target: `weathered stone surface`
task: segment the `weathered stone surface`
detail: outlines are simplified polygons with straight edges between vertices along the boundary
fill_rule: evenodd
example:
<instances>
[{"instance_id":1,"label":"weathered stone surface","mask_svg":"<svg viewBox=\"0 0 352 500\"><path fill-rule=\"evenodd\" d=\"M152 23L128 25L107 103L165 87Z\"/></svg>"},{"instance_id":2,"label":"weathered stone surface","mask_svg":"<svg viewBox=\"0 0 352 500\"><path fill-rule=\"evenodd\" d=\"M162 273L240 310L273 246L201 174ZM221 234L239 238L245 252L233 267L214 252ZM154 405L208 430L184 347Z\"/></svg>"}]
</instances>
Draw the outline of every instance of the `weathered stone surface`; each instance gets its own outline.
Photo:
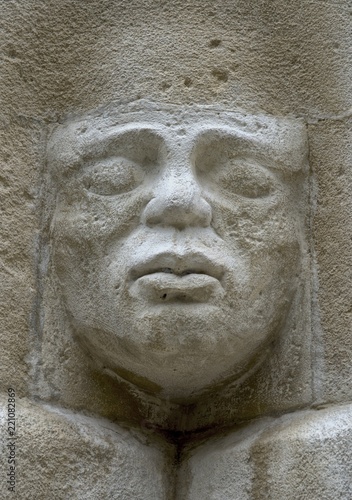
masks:
<instances>
[{"instance_id":1,"label":"weathered stone surface","mask_svg":"<svg viewBox=\"0 0 352 500\"><path fill-rule=\"evenodd\" d=\"M281 0L264 1L253 6L244 0L208 2L191 0L159 3L152 0L117 1L112 4L109 0L90 0L83 3L70 0L2 2L2 13L4 62L8 71L2 73L2 95L7 109L38 117L42 113L66 113L92 109L116 99L132 100L141 97L169 102L227 102L232 106L257 111L261 109L273 114L281 113L301 115L328 116L343 112L351 106L350 81L350 1L317 2L294 0L289 5Z\"/></svg>"},{"instance_id":2,"label":"weathered stone surface","mask_svg":"<svg viewBox=\"0 0 352 500\"><path fill-rule=\"evenodd\" d=\"M0 284L0 387L3 395L11 385L16 388L21 426L16 493L17 498L175 498L310 498L351 498L349 407L335 406L352 400L351 293L351 34L352 6L348 0L316 1L304 0L247 2L188 0L170 2L87 0L2 0L1 5L0 145ZM141 104L145 98L163 108L176 106L177 111L205 106L248 116L303 123L308 133L309 169L303 191L297 190L297 205L285 217L297 220L296 233L302 231L300 288L291 307L283 308L287 322L261 366L238 384L212 385L223 367L210 348L211 367L200 374L192 356L182 355L183 383L181 401L175 396L171 371L178 362L163 363L168 376L162 379L163 364L136 356L132 374L127 365L117 373L104 363L97 364L96 344L88 356L72 332L75 298L70 312L62 284L54 276L54 244L59 238L59 225L50 224L55 202L51 197L47 151L54 132L87 116L108 117L129 103ZM177 449L182 458L178 489L172 490L177 466L171 467L171 455ZM216 435L189 455L180 451L199 445L199 432L206 430ZM142 442L132 437L138 428L147 436L159 434L164 438ZM103 346L105 357L121 355L109 340ZM277 289L288 290L290 272L286 268ZM108 421L129 427L118 438ZM2 472L0 498L8 495ZM199 387L201 396L197 401L187 396ZM112 322L110 309L99 321ZM150 112L144 116L147 123L153 122ZM70 226L62 222L62 236ZM97 303L85 310L92 315ZM218 217L220 226L230 218ZM143 372L146 362L150 364L148 373ZM77 286L77 304L82 290ZM326 410L311 410L329 404ZM233 431L222 438L226 428ZM133 358L134 346L127 354Z\"/></svg>"},{"instance_id":3,"label":"weathered stone surface","mask_svg":"<svg viewBox=\"0 0 352 500\"><path fill-rule=\"evenodd\" d=\"M131 432L103 419L98 420L53 407L41 405L17 398L16 405L16 439L9 437L7 430L7 403L3 400L1 407L1 490L1 497L45 500L49 498L62 499L72 498L83 499L109 498L118 500L132 499L168 499L173 488L171 469L173 458L173 449L151 436L147 437ZM15 443L16 459L16 484L15 493L7 490L6 478L9 468L7 458L11 450L10 443Z\"/></svg>"},{"instance_id":4,"label":"weathered stone surface","mask_svg":"<svg viewBox=\"0 0 352 500\"><path fill-rule=\"evenodd\" d=\"M232 113L222 108L165 106L140 102L109 114L109 110L58 127L49 141L48 162L51 177L46 186L47 211L52 211L52 217L43 228L49 227L47 251L51 256L45 282L57 282L54 313L58 310L58 300L63 299L68 318L61 328L60 337L64 338L66 328L102 367L163 399L188 403L204 392L244 376L272 354L279 337L285 337L294 329L297 344L301 335L296 314L302 314L308 273L305 216L307 201L307 144L304 122ZM46 329L43 344L50 342L51 331ZM53 307L47 302L46 315ZM308 311L304 318L309 326Z\"/></svg>"},{"instance_id":5,"label":"weathered stone surface","mask_svg":"<svg viewBox=\"0 0 352 500\"><path fill-rule=\"evenodd\" d=\"M38 230L37 193L39 176L38 159L40 154L38 142L42 130L31 120L18 117L10 118L2 115L0 119L0 135L1 139L0 158L0 277L0 336L1 340L0 385L2 394L11 385L15 385L19 394L26 394L29 380L27 373L26 357L28 356L29 332L31 326L31 318L37 294L36 270Z\"/></svg>"},{"instance_id":6,"label":"weathered stone surface","mask_svg":"<svg viewBox=\"0 0 352 500\"><path fill-rule=\"evenodd\" d=\"M351 143L352 137L352 120L347 117L336 117L336 119L322 121L309 126L310 144L310 161L314 174L315 189L314 198L314 222L313 226L314 250L316 256L315 287L315 299L317 303L313 328L314 336L313 345L316 361L314 372L315 398L317 402L349 401L352 396L352 373L351 369L352 351L352 289L351 285L352 275L351 265L352 259L352 205L351 201L352 177L351 163L352 159Z\"/></svg>"},{"instance_id":7,"label":"weathered stone surface","mask_svg":"<svg viewBox=\"0 0 352 500\"><path fill-rule=\"evenodd\" d=\"M351 450L352 436L352 406L348 405L312 411L300 411L277 418L259 420L242 428L224 438L211 438L204 444L186 454L178 478L178 500L218 500L222 499L241 500L258 500L265 498L272 500L290 499L334 500L338 498L350 498L352 494L352 454Z\"/></svg>"}]
</instances>

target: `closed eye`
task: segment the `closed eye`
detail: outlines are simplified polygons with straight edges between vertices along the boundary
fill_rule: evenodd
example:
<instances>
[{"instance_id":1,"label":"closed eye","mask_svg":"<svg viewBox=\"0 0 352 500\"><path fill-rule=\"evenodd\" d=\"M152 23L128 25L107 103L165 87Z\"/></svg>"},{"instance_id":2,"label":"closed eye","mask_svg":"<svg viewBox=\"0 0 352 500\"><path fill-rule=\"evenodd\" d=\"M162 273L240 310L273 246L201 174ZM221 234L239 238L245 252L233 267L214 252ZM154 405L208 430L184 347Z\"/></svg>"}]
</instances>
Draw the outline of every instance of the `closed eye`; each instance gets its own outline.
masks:
<instances>
[{"instance_id":1,"label":"closed eye","mask_svg":"<svg viewBox=\"0 0 352 500\"><path fill-rule=\"evenodd\" d=\"M82 169L80 177L84 187L91 192L103 196L111 196L126 193L134 189L142 183L145 176L145 172L141 165L129 159L119 156L102 160Z\"/></svg>"},{"instance_id":2,"label":"closed eye","mask_svg":"<svg viewBox=\"0 0 352 500\"><path fill-rule=\"evenodd\" d=\"M279 180L276 176L268 167L270 160L266 159L256 149L253 153L248 144L244 144L235 137L215 135L215 137L204 136L200 138L199 144L194 153L194 164L197 175L201 184L207 189L214 191L219 191L226 195L232 194L241 196L247 198L264 198L274 194L274 193L280 186Z\"/></svg>"},{"instance_id":3,"label":"closed eye","mask_svg":"<svg viewBox=\"0 0 352 500\"><path fill-rule=\"evenodd\" d=\"M87 151L84 165L81 169L80 178L85 188L92 193L103 196L113 196L130 192L142 184L147 175L153 175L158 169L161 161L165 154L165 149L162 138L154 131L149 129L136 127L122 131L115 136L107 137L91 151Z\"/></svg>"},{"instance_id":4,"label":"closed eye","mask_svg":"<svg viewBox=\"0 0 352 500\"><path fill-rule=\"evenodd\" d=\"M211 172L208 179L222 190L248 198L261 198L269 196L274 193L278 185L274 175L251 158L241 158L228 159L228 161Z\"/></svg>"}]
</instances>

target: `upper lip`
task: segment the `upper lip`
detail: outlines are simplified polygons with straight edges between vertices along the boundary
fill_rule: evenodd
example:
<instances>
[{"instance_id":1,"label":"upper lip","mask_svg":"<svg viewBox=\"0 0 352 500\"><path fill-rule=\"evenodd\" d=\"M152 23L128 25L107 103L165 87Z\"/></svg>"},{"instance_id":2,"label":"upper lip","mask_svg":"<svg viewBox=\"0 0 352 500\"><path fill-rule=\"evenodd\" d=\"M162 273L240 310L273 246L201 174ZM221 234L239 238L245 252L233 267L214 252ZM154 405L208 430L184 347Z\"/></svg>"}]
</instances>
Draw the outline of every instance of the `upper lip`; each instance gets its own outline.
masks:
<instances>
[{"instance_id":1,"label":"upper lip","mask_svg":"<svg viewBox=\"0 0 352 500\"><path fill-rule=\"evenodd\" d=\"M131 272L131 279L136 280L146 275L162 272L167 273L171 273L179 277L189 274L204 274L215 278L220 281L224 273L223 267L202 253L190 253L182 254L170 252L163 252L146 258L142 263L139 263L132 267Z\"/></svg>"}]
</instances>

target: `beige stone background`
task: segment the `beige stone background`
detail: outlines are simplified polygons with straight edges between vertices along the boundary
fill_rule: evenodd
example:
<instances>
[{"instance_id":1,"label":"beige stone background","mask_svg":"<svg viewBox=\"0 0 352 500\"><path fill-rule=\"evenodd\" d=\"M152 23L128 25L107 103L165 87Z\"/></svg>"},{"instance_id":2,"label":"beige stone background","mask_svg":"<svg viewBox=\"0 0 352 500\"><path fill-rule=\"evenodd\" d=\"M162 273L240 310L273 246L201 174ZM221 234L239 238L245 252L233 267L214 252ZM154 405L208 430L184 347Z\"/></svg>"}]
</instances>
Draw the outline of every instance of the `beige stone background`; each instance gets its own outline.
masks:
<instances>
[{"instance_id":1,"label":"beige stone background","mask_svg":"<svg viewBox=\"0 0 352 500\"><path fill-rule=\"evenodd\" d=\"M38 262L45 263L45 255L39 258L41 221L42 179L46 169L43 163L46 125L73 114L87 111L113 101L124 102L141 98L172 103L219 103L233 109L241 108L250 112L303 117L308 125L313 186L311 193L311 254L313 262L311 308L312 312L310 386L311 394L302 406L311 407L347 402L352 399L352 289L351 285L352 237L351 205L352 181L351 125L352 105L351 70L352 1L346 0L321 1L245 0L118 1L104 0L0 0L0 97L0 162L0 284L0 333L2 346L0 360L0 391L5 394L8 386L15 386L18 397L39 395L33 384L44 321L41 313L42 287ZM103 398L108 399L105 415L111 419L121 405L111 407L109 399L114 388ZM92 393L103 391L108 381L95 379ZM123 406L133 408L133 396Z\"/></svg>"}]
</instances>

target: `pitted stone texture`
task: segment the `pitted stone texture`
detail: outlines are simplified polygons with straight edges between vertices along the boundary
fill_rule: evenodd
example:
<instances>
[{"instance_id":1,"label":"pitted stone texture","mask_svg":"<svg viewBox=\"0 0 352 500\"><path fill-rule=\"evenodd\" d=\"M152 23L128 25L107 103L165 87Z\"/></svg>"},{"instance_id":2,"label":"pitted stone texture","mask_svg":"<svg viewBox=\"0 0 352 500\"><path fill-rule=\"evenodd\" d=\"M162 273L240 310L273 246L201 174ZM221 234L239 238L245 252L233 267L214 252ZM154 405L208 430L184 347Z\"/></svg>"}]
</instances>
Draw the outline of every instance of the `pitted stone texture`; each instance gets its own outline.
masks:
<instances>
[{"instance_id":1,"label":"pitted stone texture","mask_svg":"<svg viewBox=\"0 0 352 500\"><path fill-rule=\"evenodd\" d=\"M15 498L33 500L65 500L69 498L80 500L110 499L115 500L169 500L172 487L170 468L172 460L172 448L151 437L147 438L132 433L106 420L97 420L33 403L16 398L16 482L15 493L7 491L6 476L9 467L6 462L7 428L6 403L2 404L1 415L1 498L8 499Z\"/></svg>"},{"instance_id":2,"label":"pitted stone texture","mask_svg":"<svg viewBox=\"0 0 352 500\"><path fill-rule=\"evenodd\" d=\"M317 307L313 323L313 348L315 360L313 368L315 398L318 402L347 401L352 399L352 372L351 368L352 350L352 236L352 148L352 118L342 118L334 120L325 120L309 126L310 154L310 163L314 174L315 190L313 200L314 219L312 228L316 261L315 290L314 296Z\"/></svg>"},{"instance_id":3,"label":"pitted stone texture","mask_svg":"<svg viewBox=\"0 0 352 500\"><path fill-rule=\"evenodd\" d=\"M323 500L350 499L352 494L352 405L325 409L304 411L274 419L258 421L223 438L214 438L189 452L184 461L178 476L178 500L260 500L264 499L277 500Z\"/></svg>"},{"instance_id":4,"label":"pitted stone texture","mask_svg":"<svg viewBox=\"0 0 352 500\"><path fill-rule=\"evenodd\" d=\"M1 19L3 43L1 82L2 114L12 122L25 120L30 117L44 128L43 118L54 121L71 112L75 113L88 110L111 101L132 100L143 96L166 102L224 103L231 108L241 107L257 113L260 109L275 114L289 113L329 119L347 114L351 104L350 79L350 6L348 1L316 2L263 2L253 7L243 0L234 3L193 1L159 4L148 0L132 2L89 1L82 3L67 1L34 1L4 2ZM26 236L23 240L16 237L17 231L4 231L4 245L10 244L8 256L15 255L19 247L31 242L33 246L21 256L18 279L11 279L4 290L5 299L11 304L21 304L19 314L8 314L9 305L2 311L4 352L4 378L23 384L26 368L22 360L26 359L28 320L41 299L38 292L36 306L30 288L34 283L34 267L32 255L36 252L32 237L36 224L29 214L29 209L18 198L15 212L9 207L7 223ZM336 339L325 347L333 353L327 364L333 374L328 398L332 397L337 387L342 399L349 393L338 374L334 360L343 357L344 371L348 378L348 353L336 352L339 339L348 336L347 318L348 312L343 304L344 321L331 317L328 339L333 328ZM43 142L26 134L23 127L7 127L4 141L17 139L12 149L29 151L35 143L43 147ZM27 174L38 162L26 154L10 166L14 176L24 182ZM334 252L330 259L320 262L321 272L328 274L339 262L339 252ZM38 324L30 329L37 339L41 331ZM70 388L64 381L67 395L76 390L73 383ZM338 294L339 282L331 287L332 295ZM321 163L323 154L316 150L316 163ZM57 396L60 384L53 383L53 391ZM38 187L36 180L30 178L31 189ZM344 231L342 244L345 248L348 231ZM49 389L41 387L41 394L46 395ZM98 385L91 384L90 389L93 394ZM64 360L66 345L60 351ZM13 352L12 347L17 341L19 347ZM333 327L334 319L338 320L338 328ZM74 395L67 404L74 405ZM68 377L73 379L76 374L72 371ZM331 308L327 299L325 309ZM338 148L339 136L334 141Z\"/></svg>"},{"instance_id":5,"label":"pitted stone texture","mask_svg":"<svg viewBox=\"0 0 352 500\"><path fill-rule=\"evenodd\" d=\"M234 106L254 110L263 109L270 113L290 113L325 116L338 113L351 107L350 3L346 1L310 1L294 0L289 3L278 0L249 4L246 0L228 1L180 0L161 4L152 0L136 0L130 1L90 0L83 3L69 0L56 1L4 1L2 12L4 67L1 87L3 100L12 110L31 115L93 109L101 104L117 99L134 99L140 96L168 102L227 102Z\"/></svg>"},{"instance_id":6,"label":"pitted stone texture","mask_svg":"<svg viewBox=\"0 0 352 500\"><path fill-rule=\"evenodd\" d=\"M1 150L6 153L1 160L1 203L5 205L1 217L1 345L0 380L4 390L13 383L22 394L35 380L38 397L53 399L79 411L86 407L112 418L142 423L146 413L153 421L166 422L157 404L151 404L143 416L141 401L131 401L119 385L108 384L108 377L94 377L81 359L77 366L67 361L74 342L61 337L61 325L49 319L48 344L41 345L42 320L42 289L36 281L38 247L36 241L36 230L41 213L37 169L44 168L44 157L32 152L45 149L45 138L38 132L70 115L84 112L112 102L133 101L142 97L164 102L222 104L231 109L241 108L256 113L299 116L311 123L311 159L318 192L318 203L314 225L314 246L318 264L313 302L307 294L304 303L314 308L312 377L317 401L351 400L351 324L349 268L351 259L350 222L350 138L342 120L351 114L351 3L346 0L314 1L306 0L249 2L245 0L231 1L177 0L173 2L89 0L82 2L67 0L9 0L1 2L1 72L0 77L2 133ZM307 417L315 429L299 424L299 431L286 432L290 457L286 463L278 435L273 441L281 455L264 453L270 460L264 464L261 447L252 456L257 458L257 470L271 471L276 483L259 476L254 490L246 462L249 455L245 442L237 445L232 471L243 499L250 498L296 498L295 486L302 498L313 499L351 498L351 473L341 453L351 462L349 429L338 416L329 422L330 427L319 424L315 417ZM202 422L220 421L226 416L233 422L246 397L250 398L252 415L269 411L265 390L268 383L277 383L261 373L262 391L254 384L236 398L230 395L226 401L215 399L203 407L203 417L191 407L183 408L173 422L177 427L194 429ZM310 400L310 384L297 378L302 372L300 345L293 342L287 347L287 356L292 358L295 370L289 370L286 385L276 387L274 403L281 409L286 397L299 403L303 391L305 403ZM236 484L227 473L225 460L222 477L212 475L215 464L202 459L204 473L194 483L205 499L210 492L223 500L236 493ZM33 441L24 443L24 464L30 472L29 483L39 498L46 498L51 484L44 471L47 465L30 446ZM46 439L45 430L52 420L50 414L37 410L23 423L40 436L40 455L55 445ZM54 484L60 494L71 471L84 470L80 456L94 469L86 444L80 440L74 447L72 469L64 468ZM42 347L45 361L45 384L36 371L28 376L26 362L31 361L35 367ZM138 466L139 451L128 482L140 486L133 474ZM45 477L45 489L41 489L37 463ZM293 472L291 484L277 476L280 470L286 479ZM56 290L52 286L50 300L55 304ZM54 456L48 472L56 470ZM28 490L19 490L23 498L28 498ZM160 490L152 489L151 496L157 498ZM310 366L309 357L303 357L305 367ZM101 433L92 424L92 435ZM271 450L267 438L263 448ZM70 449L59 431L61 442ZM296 467L287 471L285 463ZM60 449L58 464L65 451ZM34 342L27 344L30 333ZM72 441L77 438L75 426ZM300 320L305 323L305 310Z\"/></svg>"},{"instance_id":7,"label":"pitted stone texture","mask_svg":"<svg viewBox=\"0 0 352 500\"><path fill-rule=\"evenodd\" d=\"M10 118L3 115L0 118L0 281L0 340L1 344L0 379L0 390L2 394L11 386L16 388L17 393L23 395L27 393L30 380L28 373L29 345L29 332L37 329L35 300L38 296L36 272L36 263L39 250L38 245L38 234L39 226L37 196L42 153L40 143L42 128L34 120L18 116Z\"/></svg>"}]
</instances>

